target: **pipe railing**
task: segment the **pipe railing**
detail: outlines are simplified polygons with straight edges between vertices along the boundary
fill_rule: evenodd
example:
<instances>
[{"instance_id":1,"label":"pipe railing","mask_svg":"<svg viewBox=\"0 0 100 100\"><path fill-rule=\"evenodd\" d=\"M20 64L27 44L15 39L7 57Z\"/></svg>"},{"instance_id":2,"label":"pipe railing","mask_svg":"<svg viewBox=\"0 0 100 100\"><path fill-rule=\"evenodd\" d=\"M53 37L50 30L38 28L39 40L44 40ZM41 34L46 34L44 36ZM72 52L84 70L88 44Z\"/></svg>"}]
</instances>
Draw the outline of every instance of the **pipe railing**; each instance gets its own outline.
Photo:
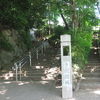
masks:
<instances>
[{"instance_id":1,"label":"pipe railing","mask_svg":"<svg viewBox=\"0 0 100 100\"><path fill-rule=\"evenodd\" d=\"M13 67L11 68L14 70L16 70L16 81L18 81L18 71L19 69L20 79L21 80L22 71L21 71L23 66L28 62L29 62L31 68L32 64L32 63L31 59L36 55L37 60L38 59L39 53L40 51L43 55L43 51L44 51L49 47L49 43L47 41L45 42L44 42L38 47L31 52L29 52L29 54L25 57L23 58L19 61L15 62Z\"/></svg>"}]
</instances>

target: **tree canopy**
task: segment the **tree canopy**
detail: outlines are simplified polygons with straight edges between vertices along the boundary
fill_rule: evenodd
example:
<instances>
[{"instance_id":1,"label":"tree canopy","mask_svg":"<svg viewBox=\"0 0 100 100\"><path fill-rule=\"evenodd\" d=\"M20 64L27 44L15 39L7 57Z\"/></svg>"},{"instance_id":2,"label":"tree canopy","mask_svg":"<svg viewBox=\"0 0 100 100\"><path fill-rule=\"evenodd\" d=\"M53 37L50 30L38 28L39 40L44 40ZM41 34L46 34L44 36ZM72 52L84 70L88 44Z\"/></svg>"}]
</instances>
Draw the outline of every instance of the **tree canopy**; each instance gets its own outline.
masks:
<instances>
[{"instance_id":1,"label":"tree canopy","mask_svg":"<svg viewBox=\"0 0 100 100\"><path fill-rule=\"evenodd\" d=\"M12 28L16 29L20 29L24 27L30 28L32 27L41 28L43 24L44 26L46 25L52 21L56 26L58 22L57 19L58 17L62 17L63 20L65 25L66 29L79 28L96 25L98 22L98 20L95 15L95 5L96 7L98 3L97 0L81 0L83 1L77 0L1 0L0 3L0 9L1 7L0 14L0 29Z\"/></svg>"},{"instance_id":2,"label":"tree canopy","mask_svg":"<svg viewBox=\"0 0 100 100\"><path fill-rule=\"evenodd\" d=\"M17 29L22 29L24 27L30 28L34 26L40 26L38 25L42 24L42 18L43 20L45 16L44 15L45 10L46 6L45 4L46 0L3 0L5 1L0 1L0 21L1 19L0 24L0 28L1 30L4 29L12 28Z\"/></svg>"},{"instance_id":3,"label":"tree canopy","mask_svg":"<svg viewBox=\"0 0 100 100\"><path fill-rule=\"evenodd\" d=\"M73 62L81 63L82 60L84 62L87 57L92 41L92 27L98 25L100 21L96 15L95 12L95 11L97 7L100 14L100 8L98 0L0 0L0 33L3 29L28 30L32 28L41 29L45 36L46 35L51 35L51 38L59 41L59 38L61 34L71 34L72 38L72 50ZM63 27L59 26L58 25L58 18L61 17L63 21L64 25Z\"/></svg>"}]
</instances>

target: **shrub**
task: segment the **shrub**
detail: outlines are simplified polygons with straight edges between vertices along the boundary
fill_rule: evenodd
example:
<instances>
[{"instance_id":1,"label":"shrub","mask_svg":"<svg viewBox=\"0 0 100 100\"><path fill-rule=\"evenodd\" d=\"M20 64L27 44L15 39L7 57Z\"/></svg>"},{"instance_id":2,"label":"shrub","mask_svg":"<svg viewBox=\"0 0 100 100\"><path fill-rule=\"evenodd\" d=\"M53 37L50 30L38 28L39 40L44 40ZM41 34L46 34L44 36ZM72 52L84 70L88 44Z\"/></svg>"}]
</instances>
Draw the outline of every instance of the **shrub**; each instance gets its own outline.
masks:
<instances>
[{"instance_id":1,"label":"shrub","mask_svg":"<svg viewBox=\"0 0 100 100\"><path fill-rule=\"evenodd\" d=\"M31 37L28 31L20 30L19 29L20 40L23 41L24 45L22 45L29 49L32 45L31 38Z\"/></svg>"},{"instance_id":2,"label":"shrub","mask_svg":"<svg viewBox=\"0 0 100 100\"><path fill-rule=\"evenodd\" d=\"M4 34L2 32L0 35L0 49L4 49L9 51L13 51L14 49L12 45L8 42Z\"/></svg>"}]
</instances>

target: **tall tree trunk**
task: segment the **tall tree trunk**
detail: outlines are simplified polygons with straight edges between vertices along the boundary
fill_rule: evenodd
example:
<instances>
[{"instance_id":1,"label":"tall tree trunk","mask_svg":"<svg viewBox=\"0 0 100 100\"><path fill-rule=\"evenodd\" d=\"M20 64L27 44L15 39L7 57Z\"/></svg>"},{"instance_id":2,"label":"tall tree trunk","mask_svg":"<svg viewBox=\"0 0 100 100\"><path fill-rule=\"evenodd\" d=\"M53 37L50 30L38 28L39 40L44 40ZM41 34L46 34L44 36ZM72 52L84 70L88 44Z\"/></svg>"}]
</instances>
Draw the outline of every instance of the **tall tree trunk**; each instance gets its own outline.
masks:
<instances>
[{"instance_id":1,"label":"tall tree trunk","mask_svg":"<svg viewBox=\"0 0 100 100\"><path fill-rule=\"evenodd\" d=\"M64 22L66 29L69 30L69 28L68 23L67 23L65 18L63 14L62 13L61 8L60 10L60 14Z\"/></svg>"},{"instance_id":2,"label":"tall tree trunk","mask_svg":"<svg viewBox=\"0 0 100 100\"><path fill-rule=\"evenodd\" d=\"M73 0L71 1L72 13L72 17L73 27L74 29L78 27L77 19L75 11L75 2Z\"/></svg>"},{"instance_id":3,"label":"tall tree trunk","mask_svg":"<svg viewBox=\"0 0 100 100\"><path fill-rule=\"evenodd\" d=\"M62 11L63 10L59 9L61 17L62 17L64 23L67 30L69 30L69 28L68 23L67 23L65 18L63 14L62 15ZM58 7L59 8L60 8L59 5L58 1L56 2Z\"/></svg>"}]
</instances>

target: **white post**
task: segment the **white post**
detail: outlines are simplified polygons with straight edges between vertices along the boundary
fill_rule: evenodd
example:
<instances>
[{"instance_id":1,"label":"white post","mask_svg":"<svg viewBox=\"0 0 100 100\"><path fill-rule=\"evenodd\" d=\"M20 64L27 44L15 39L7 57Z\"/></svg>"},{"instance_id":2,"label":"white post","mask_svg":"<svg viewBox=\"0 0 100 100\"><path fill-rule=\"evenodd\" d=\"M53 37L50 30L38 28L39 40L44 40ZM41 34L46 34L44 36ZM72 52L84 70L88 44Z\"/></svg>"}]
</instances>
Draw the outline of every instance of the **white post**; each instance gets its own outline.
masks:
<instances>
[{"instance_id":1,"label":"white post","mask_svg":"<svg viewBox=\"0 0 100 100\"><path fill-rule=\"evenodd\" d=\"M21 69L21 64L20 62L19 66L20 78L21 81L21 72L22 74Z\"/></svg>"},{"instance_id":2,"label":"white post","mask_svg":"<svg viewBox=\"0 0 100 100\"><path fill-rule=\"evenodd\" d=\"M16 63L14 63L14 65L16 68L16 81L18 81L17 72L18 67Z\"/></svg>"},{"instance_id":3,"label":"white post","mask_svg":"<svg viewBox=\"0 0 100 100\"><path fill-rule=\"evenodd\" d=\"M72 93L73 95L72 90L72 67L71 52L71 36L69 35L62 35L60 36L61 42L61 65L62 69L61 67L62 71L62 98L68 99L72 98Z\"/></svg>"},{"instance_id":4,"label":"white post","mask_svg":"<svg viewBox=\"0 0 100 100\"><path fill-rule=\"evenodd\" d=\"M45 52L48 47L48 43L46 42L44 42L43 46Z\"/></svg>"},{"instance_id":5,"label":"white post","mask_svg":"<svg viewBox=\"0 0 100 100\"><path fill-rule=\"evenodd\" d=\"M41 49L42 55L43 53L43 44Z\"/></svg>"},{"instance_id":6,"label":"white post","mask_svg":"<svg viewBox=\"0 0 100 100\"><path fill-rule=\"evenodd\" d=\"M29 56L30 62L30 68L32 66L31 63L31 52L29 52Z\"/></svg>"},{"instance_id":7,"label":"white post","mask_svg":"<svg viewBox=\"0 0 100 100\"><path fill-rule=\"evenodd\" d=\"M45 43L45 47L47 50L47 43Z\"/></svg>"},{"instance_id":8,"label":"white post","mask_svg":"<svg viewBox=\"0 0 100 100\"><path fill-rule=\"evenodd\" d=\"M44 46L44 52L46 49L46 45L44 43L43 48Z\"/></svg>"},{"instance_id":9,"label":"white post","mask_svg":"<svg viewBox=\"0 0 100 100\"><path fill-rule=\"evenodd\" d=\"M37 48L36 52L37 60L38 58L38 50Z\"/></svg>"}]
</instances>

